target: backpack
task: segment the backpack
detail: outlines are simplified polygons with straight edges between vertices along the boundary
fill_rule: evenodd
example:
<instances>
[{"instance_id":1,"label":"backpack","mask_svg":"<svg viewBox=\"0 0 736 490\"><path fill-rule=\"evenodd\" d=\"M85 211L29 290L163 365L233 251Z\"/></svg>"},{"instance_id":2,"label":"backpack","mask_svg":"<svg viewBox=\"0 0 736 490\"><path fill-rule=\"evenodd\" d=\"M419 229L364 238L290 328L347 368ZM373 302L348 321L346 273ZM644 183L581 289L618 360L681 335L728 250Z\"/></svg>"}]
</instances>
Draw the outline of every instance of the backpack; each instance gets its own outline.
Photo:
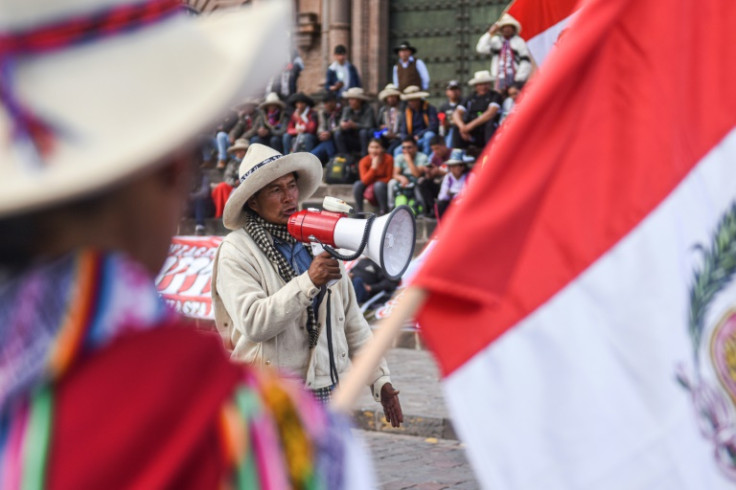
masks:
<instances>
[{"instance_id":1,"label":"backpack","mask_svg":"<svg viewBox=\"0 0 736 490\"><path fill-rule=\"evenodd\" d=\"M348 154L339 154L328 161L324 171L324 181L328 184L352 184L358 179L357 162L353 156Z\"/></svg>"},{"instance_id":2,"label":"backpack","mask_svg":"<svg viewBox=\"0 0 736 490\"><path fill-rule=\"evenodd\" d=\"M415 216L420 215L424 212L422 204L415 198L414 185L409 186L411 187L402 188L398 187L395 197L394 206L397 207L403 205L407 205Z\"/></svg>"}]
</instances>

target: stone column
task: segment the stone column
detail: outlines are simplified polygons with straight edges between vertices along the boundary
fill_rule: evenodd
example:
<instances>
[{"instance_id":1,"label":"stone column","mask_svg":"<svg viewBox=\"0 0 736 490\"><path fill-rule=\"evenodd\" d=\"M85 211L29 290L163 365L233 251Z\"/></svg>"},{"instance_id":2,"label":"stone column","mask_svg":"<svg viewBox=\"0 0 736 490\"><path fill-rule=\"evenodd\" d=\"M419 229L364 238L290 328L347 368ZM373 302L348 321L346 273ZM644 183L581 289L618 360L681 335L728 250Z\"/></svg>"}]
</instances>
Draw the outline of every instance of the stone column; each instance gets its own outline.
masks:
<instances>
[{"instance_id":1,"label":"stone column","mask_svg":"<svg viewBox=\"0 0 736 490\"><path fill-rule=\"evenodd\" d=\"M336 45L343 44L348 48L349 53L351 53L350 46L350 0L329 0L328 19L329 31L328 54L330 59Z\"/></svg>"},{"instance_id":2,"label":"stone column","mask_svg":"<svg viewBox=\"0 0 736 490\"><path fill-rule=\"evenodd\" d=\"M351 59L358 69L366 92L376 95L388 81L389 75L386 67L389 56L388 48L389 26L389 0L352 0L352 44Z\"/></svg>"},{"instance_id":3,"label":"stone column","mask_svg":"<svg viewBox=\"0 0 736 490\"><path fill-rule=\"evenodd\" d=\"M325 35L323 28L324 12L323 8L325 4L324 0L297 0L296 11L297 21L295 35L295 44L304 62L305 68L301 73L298 82L298 90L311 94L320 90L324 82L326 68L324 55L325 49L323 40Z\"/></svg>"}]
</instances>

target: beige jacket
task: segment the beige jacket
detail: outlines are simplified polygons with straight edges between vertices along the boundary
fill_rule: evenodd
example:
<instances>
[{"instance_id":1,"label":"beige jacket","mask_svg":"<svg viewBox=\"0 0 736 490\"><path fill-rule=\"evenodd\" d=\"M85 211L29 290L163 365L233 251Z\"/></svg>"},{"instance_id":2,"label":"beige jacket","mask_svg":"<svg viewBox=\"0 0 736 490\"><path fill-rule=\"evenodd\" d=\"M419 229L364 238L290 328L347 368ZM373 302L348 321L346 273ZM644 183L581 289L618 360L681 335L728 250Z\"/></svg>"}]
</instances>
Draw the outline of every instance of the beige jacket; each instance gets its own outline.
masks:
<instances>
[{"instance_id":1,"label":"beige jacket","mask_svg":"<svg viewBox=\"0 0 736 490\"><path fill-rule=\"evenodd\" d=\"M320 334L317 346L310 351L306 329L307 308L319 291L314 285L306 272L286 283L249 235L242 229L230 233L221 244L215 258L212 279L212 297L217 327L225 343L232 351L232 358L254 364L275 366L300 376L310 390L331 385L325 320L329 295L325 294L317 313ZM328 289L331 291L331 324L336 366L341 379L349 368L351 360L359 348L371 338L372 333L359 309L352 285L341 263L343 278ZM374 397L379 402L381 386L390 381L387 363L383 359L370 380Z\"/></svg>"}]
</instances>

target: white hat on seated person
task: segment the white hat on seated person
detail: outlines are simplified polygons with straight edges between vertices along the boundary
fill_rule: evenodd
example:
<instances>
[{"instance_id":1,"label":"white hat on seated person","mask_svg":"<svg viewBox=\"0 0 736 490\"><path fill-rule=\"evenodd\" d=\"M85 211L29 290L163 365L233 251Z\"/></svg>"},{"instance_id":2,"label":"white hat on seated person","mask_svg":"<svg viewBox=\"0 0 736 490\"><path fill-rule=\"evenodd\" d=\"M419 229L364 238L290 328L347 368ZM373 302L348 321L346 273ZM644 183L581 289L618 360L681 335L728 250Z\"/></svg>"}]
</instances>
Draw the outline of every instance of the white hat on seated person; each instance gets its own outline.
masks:
<instances>
[{"instance_id":1,"label":"white hat on seated person","mask_svg":"<svg viewBox=\"0 0 736 490\"><path fill-rule=\"evenodd\" d=\"M481 83L492 83L495 81L491 75L489 70L483 70L475 72L473 78L467 84L473 86Z\"/></svg>"},{"instance_id":2,"label":"white hat on seated person","mask_svg":"<svg viewBox=\"0 0 736 490\"><path fill-rule=\"evenodd\" d=\"M225 206L223 214L223 223L229 230L238 230L244 226L247 211L243 208L249 199L260 190L270 183L279 178L293 172L297 174L297 182L300 202L310 197L318 188L322 180L323 169L320 161L316 156L306 152L299 152L283 155L277 151L265 145L255 143L250 146L239 167L239 173L240 185L232 191Z\"/></svg>"},{"instance_id":3,"label":"white hat on seated person","mask_svg":"<svg viewBox=\"0 0 736 490\"><path fill-rule=\"evenodd\" d=\"M99 192L165 161L173 150L191 145L192 136L216 123L226 110L265 84L288 52L288 36L272 34L289 30L290 2L276 1L196 17L187 14L178 0L7 0L0 5L0 37L9 37L11 47L15 38L54 38L61 46L36 52L17 51L0 54L0 61L12 61L12 71L0 75L0 137L0 218L22 214ZM85 24L85 29L70 29ZM45 132L32 131L41 126Z\"/></svg>"},{"instance_id":4,"label":"white hat on seated person","mask_svg":"<svg viewBox=\"0 0 736 490\"><path fill-rule=\"evenodd\" d=\"M250 145L248 140L246 139L241 138L241 139L234 140L236 141L231 146L227 148L227 153L232 153L238 150L246 150L248 149Z\"/></svg>"},{"instance_id":5,"label":"white hat on seated person","mask_svg":"<svg viewBox=\"0 0 736 490\"><path fill-rule=\"evenodd\" d=\"M395 85L389 82L385 87L378 95L378 99L382 101L389 96L395 95L400 97L401 93Z\"/></svg>"},{"instance_id":6,"label":"white hat on seated person","mask_svg":"<svg viewBox=\"0 0 736 490\"><path fill-rule=\"evenodd\" d=\"M450 157L444 164L449 166L454 165L464 164L468 165L474 162L475 160L474 158L466 155L464 150L455 148L456 149L452 149Z\"/></svg>"},{"instance_id":7,"label":"white hat on seated person","mask_svg":"<svg viewBox=\"0 0 736 490\"><path fill-rule=\"evenodd\" d=\"M420 87L413 85L409 85L411 86L406 87L401 96L401 100L405 101L417 99L424 99L431 95L427 92L421 91Z\"/></svg>"},{"instance_id":8,"label":"white hat on seated person","mask_svg":"<svg viewBox=\"0 0 736 490\"><path fill-rule=\"evenodd\" d=\"M274 105L278 106L283 109L287 105L279 98L278 94L274 92L269 92L265 99L259 106L260 110L270 105Z\"/></svg>"},{"instance_id":9,"label":"white hat on seated person","mask_svg":"<svg viewBox=\"0 0 736 490\"><path fill-rule=\"evenodd\" d=\"M352 98L361 100L365 101L369 101L372 99L367 95L365 93L363 88L357 87L352 87L342 93L342 98L346 99L350 99Z\"/></svg>"}]
</instances>

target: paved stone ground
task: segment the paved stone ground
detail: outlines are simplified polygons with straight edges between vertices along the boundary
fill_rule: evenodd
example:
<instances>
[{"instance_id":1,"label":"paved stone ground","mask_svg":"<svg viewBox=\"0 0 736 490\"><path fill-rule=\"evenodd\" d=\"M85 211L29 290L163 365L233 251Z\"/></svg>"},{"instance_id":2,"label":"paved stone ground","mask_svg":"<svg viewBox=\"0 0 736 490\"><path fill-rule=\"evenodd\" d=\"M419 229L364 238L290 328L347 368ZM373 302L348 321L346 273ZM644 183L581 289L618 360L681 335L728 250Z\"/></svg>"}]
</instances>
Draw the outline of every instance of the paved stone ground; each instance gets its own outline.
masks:
<instances>
[{"instance_id":1,"label":"paved stone ground","mask_svg":"<svg viewBox=\"0 0 736 490\"><path fill-rule=\"evenodd\" d=\"M402 489L429 490L452 489L467 490L480 488L466 459L464 445L456 440L448 440L401 435L392 433L369 431L359 431L361 436L366 443L371 453L376 471L376 483L381 490L398 490Z\"/></svg>"},{"instance_id":2,"label":"paved stone ground","mask_svg":"<svg viewBox=\"0 0 736 490\"><path fill-rule=\"evenodd\" d=\"M400 399L404 416L404 425L398 429L391 428L385 421L380 404L375 402L367 389L362 392L355 411L355 422L359 428L399 434L446 439L457 439L450 423L439 380L439 373L433 357L427 350L415 350L395 348L388 351L386 358L391 370L392 381L395 387L400 390Z\"/></svg>"}]
</instances>

